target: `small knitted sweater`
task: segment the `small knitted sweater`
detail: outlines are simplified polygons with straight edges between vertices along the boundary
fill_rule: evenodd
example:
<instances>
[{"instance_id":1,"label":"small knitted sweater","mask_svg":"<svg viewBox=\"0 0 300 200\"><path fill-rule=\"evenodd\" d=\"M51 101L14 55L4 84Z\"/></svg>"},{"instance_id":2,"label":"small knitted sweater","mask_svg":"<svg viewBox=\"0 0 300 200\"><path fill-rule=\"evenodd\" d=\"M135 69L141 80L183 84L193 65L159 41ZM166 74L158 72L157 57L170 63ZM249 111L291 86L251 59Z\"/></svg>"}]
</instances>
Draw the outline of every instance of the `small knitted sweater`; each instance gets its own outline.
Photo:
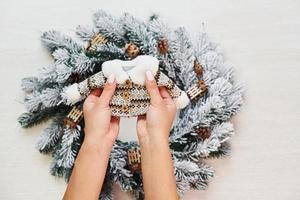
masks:
<instances>
[{"instance_id":1,"label":"small knitted sweater","mask_svg":"<svg viewBox=\"0 0 300 200\"><path fill-rule=\"evenodd\" d=\"M145 114L147 111L150 104L150 97L144 84L145 71L151 70L154 75L158 86L165 86L174 101L177 108L180 109L184 107L189 103L189 99L186 93L179 88L168 76L158 70L158 61L155 57L143 55L145 56L139 56L133 60L125 61L117 60L107 61L102 64L102 71L99 72L91 76L85 80L67 87L62 94L63 98L67 103L72 104L82 100L94 89L103 87L108 76L113 73L115 75L117 83L117 88L110 102L110 106L113 116L124 117L132 117Z\"/></svg>"}]
</instances>

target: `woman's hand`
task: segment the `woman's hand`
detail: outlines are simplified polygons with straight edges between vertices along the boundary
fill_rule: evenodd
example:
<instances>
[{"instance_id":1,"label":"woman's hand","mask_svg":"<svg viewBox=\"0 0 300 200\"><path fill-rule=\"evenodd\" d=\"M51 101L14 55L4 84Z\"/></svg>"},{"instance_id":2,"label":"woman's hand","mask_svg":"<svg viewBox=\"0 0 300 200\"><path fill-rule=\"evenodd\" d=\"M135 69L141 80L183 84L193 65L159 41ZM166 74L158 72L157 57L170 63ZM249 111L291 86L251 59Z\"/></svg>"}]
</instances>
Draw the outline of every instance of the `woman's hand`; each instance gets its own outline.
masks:
<instances>
[{"instance_id":1,"label":"woman's hand","mask_svg":"<svg viewBox=\"0 0 300 200\"><path fill-rule=\"evenodd\" d=\"M111 112L109 106L110 99L114 93L116 86L114 76L110 76L101 94L101 90L94 90L85 100L83 108L85 121L85 138L75 162L69 182L68 186L64 195L64 200L98 199L103 184L111 150L114 142L117 137L119 130L119 119L111 116Z\"/></svg>"},{"instance_id":2,"label":"woman's hand","mask_svg":"<svg viewBox=\"0 0 300 200\"><path fill-rule=\"evenodd\" d=\"M139 116L137 123L137 131L139 140L150 140L156 138L163 140L168 141L169 134L176 112L176 107L170 95L165 87L158 88L158 87L151 72L147 70L146 77L146 87L151 99L149 109L146 114L146 116Z\"/></svg>"},{"instance_id":3,"label":"woman's hand","mask_svg":"<svg viewBox=\"0 0 300 200\"><path fill-rule=\"evenodd\" d=\"M169 134L176 112L176 107L166 88L158 88L153 76L149 70L146 74L146 86L151 99L149 109L146 114L146 116L139 116L137 123L137 130L141 151L141 164L145 197L146 200L178 200L178 197L176 189L176 182L174 174L173 164L168 141Z\"/></svg>"},{"instance_id":4,"label":"woman's hand","mask_svg":"<svg viewBox=\"0 0 300 200\"><path fill-rule=\"evenodd\" d=\"M116 88L116 84L115 79L112 74L108 79L106 84L101 94L101 89L97 89L91 92L91 93L86 99L84 103L83 108L85 124L85 140L93 142L97 142L101 141L107 143L107 142L112 145L115 141L117 137L119 130L119 118L111 116L111 111L109 105L110 100L113 95Z\"/></svg>"}]
</instances>

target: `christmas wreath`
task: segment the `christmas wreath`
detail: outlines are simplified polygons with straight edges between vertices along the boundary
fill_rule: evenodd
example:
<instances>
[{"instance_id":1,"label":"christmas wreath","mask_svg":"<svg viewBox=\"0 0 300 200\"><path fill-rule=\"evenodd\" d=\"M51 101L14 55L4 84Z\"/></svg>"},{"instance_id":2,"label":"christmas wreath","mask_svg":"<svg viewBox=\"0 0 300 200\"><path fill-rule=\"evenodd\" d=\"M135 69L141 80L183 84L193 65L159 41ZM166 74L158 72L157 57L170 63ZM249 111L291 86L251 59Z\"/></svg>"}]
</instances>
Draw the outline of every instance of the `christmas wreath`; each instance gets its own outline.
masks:
<instances>
[{"instance_id":1,"label":"christmas wreath","mask_svg":"<svg viewBox=\"0 0 300 200\"><path fill-rule=\"evenodd\" d=\"M184 27L173 29L154 15L145 21L136 18L127 13L119 17L113 16L101 10L93 15L94 26L77 26L76 35L83 41L81 42L59 32L52 30L43 33L41 39L54 58L54 64L42 68L37 76L23 78L22 83L22 88L25 92L24 105L28 111L20 115L18 120L22 127L30 127L51 118L51 123L40 136L36 146L41 153L52 154L51 174L69 179L75 159L84 137L84 125L82 109L83 97L73 102L66 100L67 89L72 86L86 81L86 88L90 89L98 79L90 79L96 74L103 71L103 63L116 59L121 60L134 60L141 56L149 56L158 60L158 71L167 78L170 89L176 86L180 92L187 94L189 102L181 109L170 133L169 142L173 157L178 193L182 195L186 191L190 189L205 189L209 179L213 176L214 170L203 161L209 158L218 158L228 154L230 149L228 142L234 131L233 126L228 120L238 112L242 104L242 87L234 79L234 72L231 66L224 63L222 54L218 45L210 41L206 33L201 31L193 40L189 35ZM139 147L136 141L128 142L117 140L113 147L103 188L99 199L112 199L112 183L117 182L123 191L131 192L138 199L143 199L142 179L140 169L140 156ZM121 106L125 103L120 103L121 109L123 113L128 111Z\"/></svg>"}]
</instances>

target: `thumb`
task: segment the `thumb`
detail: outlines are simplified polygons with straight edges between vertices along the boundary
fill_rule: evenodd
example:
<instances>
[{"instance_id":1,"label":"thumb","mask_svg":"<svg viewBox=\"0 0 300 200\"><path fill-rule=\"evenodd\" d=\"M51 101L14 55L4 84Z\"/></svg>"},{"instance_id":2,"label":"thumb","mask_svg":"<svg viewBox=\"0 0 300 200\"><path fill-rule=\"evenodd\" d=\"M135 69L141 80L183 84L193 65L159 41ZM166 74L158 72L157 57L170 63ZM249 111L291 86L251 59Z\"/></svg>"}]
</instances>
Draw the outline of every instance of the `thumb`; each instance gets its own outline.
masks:
<instances>
[{"instance_id":1,"label":"thumb","mask_svg":"<svg viewBox=\"0 0 300 200\"><path fill-rule=\"evenodd\" d=\"M159 90L160 94L162 98L162 99L167 100L172 100L172 97L171 96L166 88L167 87L160 87Z\"/></svg>"},{"instance_id":2,"label":"thumb","mask_svg":"<svg viewBox=\"0 0 300 200\"><path fill-rule=\"evenodd\" d=\"M88 111L92 110L99 100L99 97L96 96L92 94L90 94L85 100L83 106L83 111L86 112L90 112Z\"/></svg>"},{"instance_id":3,"label":"thumb","mask_svg":"<svg viewBox=\"0 0 300 200\"><path fill-rule=\"evenodd\" d=\"M152 105L155 104L159 104L162 100L159 90L153 75L151 71L147 70L149 71L146 71L146 80L145 82L147 91L148 91L150 98L150 102Z\"/></svg>"},{"instance_id":4,"label":"thumb","mask_svg":"<svg viewBox=\"0 0 300 200\"><path fill-rule=\"evenodd\" d=\"M104 108L109 106L109 103L115 91L116 87L116 83L114 74L111 74L108 78L98 102L100 103L98 104Z\"/></svg>"}]
</instances>

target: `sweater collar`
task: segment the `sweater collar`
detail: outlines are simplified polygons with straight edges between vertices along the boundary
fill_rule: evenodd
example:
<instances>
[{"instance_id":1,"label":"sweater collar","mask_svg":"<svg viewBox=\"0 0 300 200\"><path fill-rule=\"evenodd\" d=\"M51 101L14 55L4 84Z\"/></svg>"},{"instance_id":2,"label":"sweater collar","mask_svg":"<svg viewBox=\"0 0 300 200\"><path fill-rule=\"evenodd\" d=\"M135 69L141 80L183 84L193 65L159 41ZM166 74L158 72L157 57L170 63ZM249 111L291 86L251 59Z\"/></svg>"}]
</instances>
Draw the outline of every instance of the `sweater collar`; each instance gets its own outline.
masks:
<instances>
[{"instance_id":1,"label":"sweater collar","mask_svg":"<svg viewBox=\"0 0 300 200\"><path fill-rule=\"evenodd\" d=\"M153 74L155 76L158 70L159 63L158 59L152 56L146 55L140 55L134 59L127 61L120 60L118 59L107 61L102 64L102 69L103 73L106 78L111 74L114 74L117 82L119 84L123 84L126 80L130 79L133 83L141 85L144 85L146 71L150 70Z\"/></svg>"}]
</instances>

